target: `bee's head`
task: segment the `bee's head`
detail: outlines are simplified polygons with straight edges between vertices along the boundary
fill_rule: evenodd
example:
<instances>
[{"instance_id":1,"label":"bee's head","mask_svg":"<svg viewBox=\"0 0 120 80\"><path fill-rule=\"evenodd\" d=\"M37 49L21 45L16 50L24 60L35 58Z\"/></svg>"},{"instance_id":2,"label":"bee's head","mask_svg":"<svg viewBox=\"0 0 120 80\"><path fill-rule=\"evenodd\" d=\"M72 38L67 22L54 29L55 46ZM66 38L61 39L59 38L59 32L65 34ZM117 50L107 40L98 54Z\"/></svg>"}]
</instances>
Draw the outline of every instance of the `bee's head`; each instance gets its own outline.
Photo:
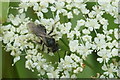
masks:
<instances>
[{"instance_id":1,"label":"bee's head","mask_svg":"<svg viewBox=\"0 0 120 80\"><path fill-rule=\"evenodd\" d=\"M47 47L51 47L55 45L55 39L54 38L50 38L46 37L46 43Z\"/></svg>"},{"instance_id":2,"label":"bee's head","mask_svg":"<svg viewBox=\"0 0 120 80\"><path fill-rule=\"evenodd\" d=\"M46 37L46 46L51 48L52 50L52 52L56 52L59 48L58 49L58 44L56 43L54 38L50 38Z\"/></svg>"}]
</instances>

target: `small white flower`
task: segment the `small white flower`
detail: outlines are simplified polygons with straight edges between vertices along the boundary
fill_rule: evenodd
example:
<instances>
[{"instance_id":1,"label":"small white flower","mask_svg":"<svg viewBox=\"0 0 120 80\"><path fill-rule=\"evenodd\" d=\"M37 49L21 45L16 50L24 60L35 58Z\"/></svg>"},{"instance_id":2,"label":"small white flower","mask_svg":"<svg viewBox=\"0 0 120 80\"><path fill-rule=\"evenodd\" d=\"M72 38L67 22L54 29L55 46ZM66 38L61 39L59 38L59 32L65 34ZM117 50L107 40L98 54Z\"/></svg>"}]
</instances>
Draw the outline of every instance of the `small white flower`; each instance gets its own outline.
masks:
<instances>
[{"instance_id":1,"label":"small white flower","mask_svg":"<svg viewBox=\"0 0 120 80\"><path fill-rule=\"evenodd\" d=\"M72 72L76 73L84 71L83 70L83 68L79 67Z\"/></svg>"},{"instance_id":2,"label":"small white flower","mask_svg":"<svg viewBox=\"0 0 120 80\"><path fill-rule=\"evenodd\" d=\"M90 31L88 29L84 29L81 31L85 34L90 34Z\"/></svg>"},{"instance_id":3,"label":"small white flower","mask_svg":"<svg viewBox=\"0 0 120 80\"><path fill-rule=\"evenodd\" d=\"M23 9L25 10L23 11L27 11L27 10L29 6L29 4L25 2L23 2L19 4L19 7Z\"/></svg>"},{"instance_id":4,"label":"small white flower","mask_svg":"<svg viewBox=\"0 0 120 80\"><path fill-rule=\"evenodd\" d=\"M118 29L114 29L114 35L117 40L118 38Z\"/></svg>"},{"instance_id":5,"label":"small white flower","mask_svg":"<svg viewBox=\"0 0 120 80\"><path fill-rule=\"evenodd\" d=\"M56 69L56 71L51 71L51 73L47 73L49 79L50 78L59 78L58 72L59 73Z\"/></svg>"},{"instance_id":6,"label":"small white flower","mask_svg":"<svg viewBox=\"0 0 120 80\"><path fill-rule=\"evenodd\" d=\"M113 40L112 43L117 49L118 47L118 42L115 40Z\"/></svg>"},{"instance_id":7,"label":"small white flower","mask_svg":"<svg viewBox=\"0 0 120 80\"><path fill-rule=\"evenodd\" d=\"M99 22L95 19L88 19L88 20L85 24L85 26L89 28L90 31L93 31L93 29L99 29L100 28L100 24L97 23Z\"/></svg>"},{"instance_id":8,"label":"small white flower","mask_svg":"<svg viewBox=\"0 0 120 80\"><path fill-rule=\"evenodd\" d=\"M70 62L68 63L73 63L73 61L70 56L65 56L65 61ZM67 65L66 64L66 66L67 66Z\"/></svg>"},{"instance_id":9,"label":"small white flower","mask_svg":"<svg viewBox=\"0 0 120 80\"><path fill-rule=\"evenodd\" d=\"M107 37L106 35L107 41L111 41L112 39L112 37L108 36Z\"/></svg>"},{"instance_id":10,"label":"small white flower","mask_svg":"<svg viewBox=\"0 0 120 80\"><path fill-rule=\"evenodd\" d=\"M60 10L61 9L65 6L65 2L55 2L55 5L56 9Z\"/></svg>"},{"instance_id":11,"label":"small white flower","mask_svg":"<svg viewBox=\"0 0 120 80\"><path fill-rule=\"evenodd\" d=\"M40 8L38 3L34 3L33 11L34 9L34 11L38 11Z\"/></svg>"},{"instance_id":12,"label":"small white flower","mask_svg":"<svg viewBox=\"0 0 120 80\"><path fill-rule=\"evenodd\" d=\"M78 55L72 54L71 53L71 58L75 60L76 62L80 62L81 61L80 57L76 56Z\"/></svg>"},{"instance_id":13,"label":"small white flower","mask_svg":"<svg viewBox=\"0 0 120 80\"><path fill-rule=\"evenodd\" d=\"M48 25L49 21L48 19L43 18L42 20L41 18L41 22L43 25L47 25ZM46 28L47 30L47 27L45 26Z\"/></svg>"},{"instance_id":14,"label":"small white flower","mask_svg":"<svg viewBox=\"0 0 120 80\"><path fill-rule=\"evenodd\" d=\"M111 64L106 66L105 63L102 67L103 70L107 72L102 73L107 76L109 77L107 78L114 78L115 74L114 76L114 73L117 73L118 69L117 71L117 67L115 67L113 63L109 63Z\"/></svg>"},{"instance_id":15,"label":"small white flower","mask_svg":"<svg viewBox=\"0 0 120 80\"><path fill-rule=\"evenodd\" d=\"M73 40L75 32L74 34L74 31L70 31L72 32L67 33L67 38L71 39L72 40Z\"/></svg>"},{"instance_id":16,"label":"small white flower","mask_svg":"<svg viewBox=\"0 0 120 80\"><path fill-rule=\"evenodd\" d=\"M39 12L36 12L38 17L39 17L43 18L43 14L40 10Z\"/></svg>"},{"instance_id":17,"label":"small white flower","mask_svg":"<svg viewBox=\"0 0 120 80\"><path fill-rule=\"evenodd\" d=\"M49 3L48 5L48 2L44 1L41 1L40 4L41 7L42 5L42 8L48 7Z\"/></svg>"},{"instance_id":18,"label":"small white flower","mask_svg":"<svg viewBox=\"0 0 120 80\"><path fill-rule=\"evenodd\" d=\"M68 12L67 15L68 19L73 18L73 16L72 12Z\"/></svg>"},{"instance_id":19,"label":"small white flower","mask_svg":"<svg viewBox=\"0 0 120 80\"><path fill-rule=\"evenodd\" d=\"M103 37L99 38L94 38L94 41L96 45L98 50L103 48L104 49L107 45L105 39L102 39Z\"/></svg>"},{"instance_id":20,"label":"small white flower","mask_svg":"<svg viewBox=\"0 0 120 80\"><path fill-rule=\"evenodd\" d=\"M85 41L90 41L91 42L92 41L92 37L88 35L84 35L86 36L82 36L82 39Z\"/></svg>"},{"instance_id":21,"label":"small white flower","mask_svg":"<svg viewBox=\"0 0 120 80\"><path fill-rule=\"evenodd\" d=\"M78 40L71 40L69 43L70 50L71 52L75 52L77 50L78 46L79 45Z\"/></svg>"},{"instance_id":22,"label":"small white flower","mask_svg":"<svg viewBox=\"0 0 120 80\"><path fill-rule=\"evenodd\" d=\"M85 23L85 20L81 19L82 20L78 20L77 22L77 26L79 29L81 25L82 27Z\"/></svg>"},{"instance_id":23,"label":"small white flower","mask_svg":"<svg viewBox=\"0 0 120 80\"><path fill-rule=\"evenodd\" d=\"M65 6L67 7L66 8L69 10L71 10L73 6L69 4Z\"/></svg>"},{"instance_id":24,"label":"small white flower","mask_svg":"<svg viewBox=\"0 0 120 80\"><path fill-rule=\"evenodd\" d=\"M19 13L23 13L24 11L24 9L19 9Z\"/></svg>"},{"instance_id":25,"label":"small white flower","mask_svg":"<svg viewBox=\"0 0 120 80\"><path fill-rule=\"evenodd\" d=\"M9 24L5 26L2 26L0 27L1 31L6 31L10 30L12 26L13 25ZM3 32L3 33L4 33L5 32Z\"/></svg>"},{"instance_id":26,"label":"small white flower","mask_svg":"<svg viewBox=\"0 0 120 80\"><path fill-rule=\"evenodd\" d=\"M111 55L109 50L104 49L102 50L101 50L96 54L102 58L97 58L97 62L98 60L101 64L104 60L107 64L108 62L112 56L113 55Z\"/></svg>"},{"instance_id":27,"label":"small white flower","mask_svg":"<svg viewBox=\"0 0 120 80\"><path fill-rule=\"evenodd\" d=\"M25 58L29 60L32 59L32 55L29 55L25 56Z\"/></svg>"},{"instance_id":28,"label":"small white flower","mask_svg":"<svg viewBox=\"0 0 120 80\"><path fill-rule=\"evenodd\" d=\"M107 78L103 75L101 75L100 78Z\"/></svg>"},{"instance_id":29,"label":"small white flower","mask_svg":"<svg viewBox=\"0 0 120 80\"><path fill-rule=\"evenodd\" d=\"M80 37L80 31L76 30L75 29L74 33L78 39L79 35Z\"/></svg>"},{"instance_id":30,"label":"small white flower","mask_svg":"<svg viewBox=\"0 0 120 80\"><path fill-rule=\"evenodd\" d=\"M86 59L86 58L90 53L91 55L92 50L89 48L93 47L91 45L91 43L87 42L84 44L86 45L82 44L79 46L78 45L77 51L81 56L82 54L82 58L85 59Z\"/></svg>"},{"instance_id":31,"label":"small white flower","mask_svg":"<svg viewBox=\"0 0 120 80\"><path fill-rule=\"evenodd\" d=\"M13 61L14 61L15 64L19 59L20 61L20 56L16 56Z\"/></svg>"},{"instance_id":32,"label":"small white flower","mask_svg":"<svg viewBox=\"0 0 120 80\"><path fill-rule=\"evenodd\" d=\"M90 18L94 18L96 13L95 11L91 11L88 15Z\"/></svg>"},{"instance_id":33,"label":"small white flower","mask_svg":"<svg viewBox=\"0 0 120 80\"><path fill-rule=\"evenodd\" d=\"M37 50L35 49L31 49L33 50L27 50L27 54L36 55L37 54Z\"/></svg>"},{"instance_id":34,"label":"small white flower","mask_svg":"<svg viewBox=\"0 0 120 80\"><path fill-rule=\"evenodd\" d=\"M118 56L118 49L114 48L113 48L111 52L112 56Z\"/></svg>"},{"instance_id":35,"label":"small white flower","mask_svg":"<svg viewBox=\"0 0 120 80\"><path fill-rule=\"evenodd\" d=\"M47 0L48 2L52 4L55 3L55 0Z\"/></svg>"},{"instance_id":36,"label":"small white flower","mask_svg":"<svg viewBox=\"0 0 120 80\"><path fill-rule=\"evenodd\" d=\"M47 13L48 11L48 9L47 8L44 8L43 7L42 12Z\"/></svg>"},{"instance_id":37,"label":"small white flower","mask_svg":"<svg viewBox=\"0 0 120 80\"><path fill-rule=\"evenodd\" d=\"M111 49L115 46L110 42L106 43L109 48Z\"/></svg>"},{"instance_id":38,"label":"small white flower","mask_svg":"<svg viewBox=\"0 0 120 80\"><path fill-rule=\"evenodd\" d=\"M73 9L73 13L77 15L81 12L77 9Z\"/></svg>"},{"instance_id":39,"label":"small white flower","mask_svg":"<svg viewBox=\"0 0 120 80\"><path fill-rule=\"evenodd\" d=\"M67 16L68 15L68 11L64 9L62 9L57 11L61 11L59 12L63 14L63 16ZM57 15L58 15L58 14L57 13Z\"/></svg>"},{"instance_id":40,"label":"small white flower","mask_svg":"<svg viewBox=\"0 0 120 80\"><path fill-rule=\"evenodd\" d=\"M52 12L55 12L56 10L57 9L53 6L50 7L50 8Z\"/></svg>"},{"instance_id":41,"label":"small white flower","mask_svg":"<svg viewBox=\"0 0 120 80\"><path fill-rule=\"evenodd\" d=\"M64 24L66 25L65 26L61 26L61 32L62 34L66 34L69 33L69 32L71 28L71 23L69 22Z\"/></svg>"},{"instance_id":42,"label":"small white flower","mask_svg":"<svg viewBox=\"0 0 120 80\"><path fill-rule=\"evenodd\" d=\"M32 69L32 64L33 64L32 60L27 60L25 64L25 67L29 69Z\"/></svg>"},{"instance_id":43,"label":"small white flower","mask_svg":"<svg viewBox=\"0 0 120 80\"><path fill-rule=\"evenodd\" d=\"M69 72L66 70L64 72L66 78L69 78L70 76Z\"/></svg>"},{"instance_id":44,"label":"small white flower","mask_svg":"<svg viewBox=\"0 0 120 80\"><path fill-rule=\"evenodd\" d=\"M9 32L9 31L5 33L3 37L3 43L5 43L6 44L10 42L10 43L13 42L14 38L14 32Z\"/></svg>"},{"instance_id":45,"label":"small white flower","mask_svg":"<svg viewBox=\"0 0 120 80\"><path fill-rule=\"evenodd\" d=\"M89 12L90 11L86 8L86 4L81 4L80 8L83 14L88 14Z\"/></svg>"},{"instance_id":46,"label":"small white flower","mask_svg":"<svg viewBox=\"0 0 120 80\"><path fill-rule=\"evenodd\" d=\"M109 23L107 22L109 21L104 18L103 18L99 20L102 25L106 25L106 27Z\"/></svg>"},{"instance_id":47,"label":"small white flower","mask_svg":"<svg viewBox=\"0 0 120 80\"><path fill-rule=\"evenodd\" d=\"M17 17L13 20L12 19L12 24L16 26L20 25L19 24L20 19Z\"/></svg>"},{"instance_id":48,"label":"small white flower","mask_svg":"<svg viewBox=\"0 0 120 80\"><path fill-rule=\"evenodd\" d=\"M71 3L73 1L71 0L66 0L67 3Z\"/></svg>"}]
</instances>

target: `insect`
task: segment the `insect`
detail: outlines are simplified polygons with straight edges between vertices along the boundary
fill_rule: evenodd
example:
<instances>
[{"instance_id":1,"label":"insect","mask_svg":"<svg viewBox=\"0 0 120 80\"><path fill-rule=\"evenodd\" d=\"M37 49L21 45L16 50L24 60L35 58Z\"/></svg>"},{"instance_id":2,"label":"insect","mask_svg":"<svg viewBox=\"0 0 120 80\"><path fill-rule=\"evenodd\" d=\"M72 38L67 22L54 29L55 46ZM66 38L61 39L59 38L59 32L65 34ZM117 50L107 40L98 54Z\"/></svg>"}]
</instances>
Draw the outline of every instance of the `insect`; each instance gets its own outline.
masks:
<instances>
[{"instance_id":1,"label":"insect","mask_svg":"<svg viewBox=\"0 0 120 80\"><path fill-rule=\"evenodd\" d=\"M31 22L30 21L27 25L30 31L34 34L40 39L42 40L38 43L43 44L43 48L44 50L44 46L45 44L48 48L48 51L56 52L59 48L58 49L58 44L53 37L55 35L50 36L50 35L53 31L54 28L52 26L52 30L47 34L47 32L45 26L41 25L43 24L36 25L35 23Z\"/></svg>"}]
</instances>

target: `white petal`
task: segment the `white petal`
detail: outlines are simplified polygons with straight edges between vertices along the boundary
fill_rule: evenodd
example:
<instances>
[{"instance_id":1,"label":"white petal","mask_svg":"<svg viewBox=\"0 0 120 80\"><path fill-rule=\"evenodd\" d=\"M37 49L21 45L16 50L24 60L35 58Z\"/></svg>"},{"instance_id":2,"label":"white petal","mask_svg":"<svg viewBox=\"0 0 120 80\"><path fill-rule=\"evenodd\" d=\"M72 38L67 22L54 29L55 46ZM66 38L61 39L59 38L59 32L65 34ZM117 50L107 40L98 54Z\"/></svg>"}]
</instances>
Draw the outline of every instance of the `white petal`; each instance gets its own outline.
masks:
<instances>
[{"instance_id":1,"label":"white petal","mask_svg":"<svg viewBox=\"0 0 120 80\"><path fill-rule=\"evenodd\" d=\"M14 59L14 63L16 63L19 59L20 61L20 56L16 56Z\"/></svg>"},{"instance_id":2,"label":"white petal","mask_svg":"<svg viewBox=\"0 0 120 80\"><path fill-rule=\"evenodd\" d=\"M97 62L98 60L101 64L103 61L103 59L101 58L97 58Z\"/></svg>"}]
</instances>

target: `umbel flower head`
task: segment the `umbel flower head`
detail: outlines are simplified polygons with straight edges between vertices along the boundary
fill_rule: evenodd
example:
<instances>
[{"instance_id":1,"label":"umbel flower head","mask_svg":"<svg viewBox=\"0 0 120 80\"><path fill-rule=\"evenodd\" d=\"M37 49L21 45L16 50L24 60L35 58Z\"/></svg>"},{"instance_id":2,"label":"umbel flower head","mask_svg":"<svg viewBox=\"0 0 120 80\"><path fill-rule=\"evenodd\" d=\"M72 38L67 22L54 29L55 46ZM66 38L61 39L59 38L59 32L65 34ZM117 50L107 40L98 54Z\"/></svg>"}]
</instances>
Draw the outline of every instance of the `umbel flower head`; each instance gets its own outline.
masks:
<instances>
[{"instance_id":1,"label":"umbel flower head","mask_svg":"<svg viewBox=\"0 0 120 80\"><path fill-rule=\"evenodd\" d=\"M96 66L96 63L100 65L98 65L99 69L95 74L99 73L100 75L96 77L99 78L120 78L118 71L120 67L118 63L118 58L120 57L118 53L118 48L119 50L118 43L119 40L118 35L118 5L117 7L118 0L110 0L105 1L97 0L96 4L90 6L91 3L88 2L83 0L21 0L17 8L16 7L17 12L16 16L11 13L9 14L7 22L5 22L9 24L1 26L1 29L3 37L0 37L0 39L2 42L6 51L10 53L10 55L14 57L12 66L18 61L21 60L21 56L22 56L26 59L25 63L25 67L33 72L37 70L38 74L38 76L45 78L74 78L78 77L79 78L82 73L87 70L88 66L92 71L97 70L92 66ZM44 45L44 50L42 50L43 46L43 45L38 43L42 37L38 37L34 34L30 32L28 27L27 26L28 22L33 22L37 25L41 24L42 25L44 26L46 30L46 34L49 33L54 28L53 32L49 35L58 43L59 49L58 51L54 53L48 51L48 47ZM94 62L89 64L89 60L90 56L93 56L97 58L92 58L90 59ZM96 76L91 74L89 77L94 76ZM95 60L97 62L95 63L94 63ZM54 35L56 36L51 36Z\"/></svg>"}]
</instances>

